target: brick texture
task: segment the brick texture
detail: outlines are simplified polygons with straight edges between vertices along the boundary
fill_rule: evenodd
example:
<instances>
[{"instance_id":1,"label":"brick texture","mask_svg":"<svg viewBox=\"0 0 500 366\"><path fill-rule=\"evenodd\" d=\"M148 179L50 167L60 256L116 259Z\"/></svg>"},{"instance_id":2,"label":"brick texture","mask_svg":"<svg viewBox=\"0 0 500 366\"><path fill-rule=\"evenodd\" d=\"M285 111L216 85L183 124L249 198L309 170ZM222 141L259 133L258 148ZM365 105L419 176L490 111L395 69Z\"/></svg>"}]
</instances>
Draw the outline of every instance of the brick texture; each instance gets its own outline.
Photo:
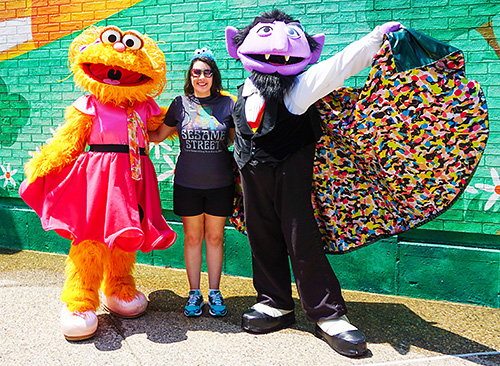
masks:
<instances>
[{"instance_id":1,"label":"brick texture","mask_svg":"<svg viewBox=\"0 0 500 366\"><path fill-rule=\"evenodd\" d=\"M123 28L132 28L146 33L158 41L166 55L168 75L168 89L157 99L161 105L168 105L175 96L182 93L184 73L190 54L194 49L207 46L215 51L224 80L224 86L233 94L246 75L240 64L231 59L225 51L224 28L229 25L240 27L245 25L263 10L269 10L274 6L284 9L302 21L310 33L322 32L326 34L326 43L322 57L332 54L369 31L376 25L389 20L402 20L405 25L418 29L462 49L466 56L468 77L478 80L486 93L489 107L492 136L485 155L471 185L478 183L493 185L492 170L500 170L500 156L498 146L500 99L497 92L500 88L500 15L500 5L493 5L488 1L466 1L453 4L440 0L428 0L421 2L378 0L373 3L336 1L287 1L271 2L251 0L245 1L193 1L182 3L171 1L141 1L143 2L118 1L74 2L56 1L46 4L41 1L33 2L31 12L25 1L0 1L0 17L9 22L33 15L31 26L34 38L48 42L45 46L33 49L25 46L30 42L21 37L17 49L29 50L16 57L7 57L9 50L3 50L4 60L0 66L0 76L2 83L2 101L9 99L10 90L21 94L31 107L31 116L40 115L45 110L62 108L79 95L72 85L72 78L62 81L69 74L64 61L54 68L51 58L66 58L67 46L73 37L66 32L78 32L83 27L96 23L100 25L115 24ZM478 189L476 193L465 192L457 204L462 214L449 211L428 225L429 227L461 232L491 233L491 226L500 222L500 200L487 211L484 206L492 194ZM49 128L63 123L55 116L36 121ZM19 152L22 162L28 158L23 143L14 143L9 148ZM366 72L346 82L351 86L362 85ZM169 169L168 164L160 159L156 163L160 174ZM16 113L2 111L3 122L15 118ZM173 161L177 152L176 146L172 144L172 151L167 152ZM170 180L161 184L162 191L170 191ZM6 37L16 38L16 30L11 27ZM46 78L44 84L35 86L38 76ZM32 140L44 140L51 136L34 136ZM171 209L171 199L167 199L164 208ZM23 176L19 174L15 177L18 184ZM33 102L45 101L36 107ZM32 118L27 125L35 123ZM123 9L118 13L113 13L117 9ZM0 191L0 197L7 194ZM103 20L98 19L113 14ZM10 162L0 161L4 165Z\"/></svg>"}]
</instances>

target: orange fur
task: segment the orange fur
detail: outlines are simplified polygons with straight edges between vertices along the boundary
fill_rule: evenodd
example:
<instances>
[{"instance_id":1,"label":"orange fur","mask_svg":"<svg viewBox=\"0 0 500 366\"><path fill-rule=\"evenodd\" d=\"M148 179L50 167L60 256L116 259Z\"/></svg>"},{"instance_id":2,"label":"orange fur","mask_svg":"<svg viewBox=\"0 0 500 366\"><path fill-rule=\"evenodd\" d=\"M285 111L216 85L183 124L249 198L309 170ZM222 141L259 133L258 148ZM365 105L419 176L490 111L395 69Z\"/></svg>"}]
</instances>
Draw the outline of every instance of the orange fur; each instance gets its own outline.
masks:
<instances>
[{"instance_id":1,"label":"orange fur","mask_svg":"<svg viewBox=\"0 0 500 366\"><path fill-rule=\"evenodd\" d=\"M61 300L66 303L70 311L77 310L81 312L98 309L100 303L98 291L100 287L106 296L115 295L122 300L131 301L137 293L135 282L132 274L136 259L136 253L128 253L115 248L111 252L105 244L95 241L84 241L78 245L71 247L66 263L66 280L62 295Z\"/></svg>"},{"instance_id":2,"label":"orange fur","mask_svg":"<svg viewBox=\"0 0 500 366\"><path fill-rule=\"evenodd\" d=\"M165 116L167 112L168 108L162 107L160 107L161 111L162 112L158 115L152 116L148 119L147 124L149 132L150 131L155 131L164 121Z\"/></svg>"},{"instance_id":3,"label":"orange fur","mask_svg":"<svg viewBox=\"0 0 500 366\"><path fill-rule=\"evenodd\" d=\"M158 47L154 41L146 35L141 36L144 42L143 48L135 51L129 50L120 54L109 45L95 42L105 27L90 27L74 40L70 46L69 59L74 76L75 83L84 90L88 90L104 103L110 102L118 105L126 101L132 103L136 101L145 101L150 97L156 97L162 93L166 85L166 66L163 52ZM145 75L151 79L147 83L131 87L124 87L117 85L109 85L96 80L87 74L85 64L101 64L111 66L116 66Z\"/></svg>"},{"instance_id":4,"label":"orange fur","mask_svg":"<svg viewBox=\"0 0 500 366\"><path fill-rule=\"evenodd\" d=\"M153 116L149 119L147 123L149 132L150 131L155 131L164 121L165 116L167 112L168 108L164 107L160 107L161 111L160 115ZM175 132L168 136L167 139L171 140L175 140L178 139L178 134L176 130Z\"/></svg>"},{"instance_id":5,"label":"orange fur","mask_svg":"<svg viewBox=\"0 0 500 366\"><path fill-rule=\"evenodd\" d=\"M57 130L55 135L49 143L43 146L40 152L33 158L29 160L25 167L25 173L30 183L39 178L51 174L57 173L65 167L69 165L85 150L92 123L92 118L84 114L71 106L66 109L66 123Z\"/></svg>"},{"instance_id":6,"label":"orange fur","mask_svg":"<svg viewBox=\"0 0 500 366\"><path fill-rule=\"evenodd\" d=\"M69 311L75 311L84 312L90 310L97 310L100 302L98 293L103 277L104 266L109 262L110 251L105 244L95 241L84 241L77 245L72 245L66 263L66 280L61 298L61 300L67 304Z\"/></svg>"},{"instance_id":7,"label":"orange fur","mask_svg":"<svg viewBox=\"0 0 500 366\"><path fill-rule=\"evenodd\" d=\"M228 96L230 96L236 103L237 97L233 95L226 91L221 91L221 95Z\"/></svg>"},{"instance_id":8,"label":"orange fur","mask_svg":"<svg viewBox=\"0 0 500 366\"><path fill-rule=\"evenodd\" d=\"M131 301L137 293L135 283L134 277L131 275L136 261L136 252L131 253L125 252L116 248L111 251L109 262L104 266L104 276L102 286L103 293L107 296L115 295L119 298L126 301Z\"/></svg>"},{"instance_id":9,"label":"orange fur","mask_svg":"<svg viewBox=\"0 0 500 366\"><path fill-rule=\"evenodd\" d=\"M136 50L128 49L123 52L116 51L113 46L99 41L101 33L106 27L90 27L74 39L69 48L69 60L76 85L96 96L100 102L121 105L144 101L157 96L164 90L166 83L166 67L163 53L152 39L145 35L142 36L143 48ZM96 310L99 306L99 289L101 285L105 296L117 296L120 300L131 301L137 292L132 272L136 259L136 253L127 253L117 249L111 250L103 243L88 240L72 246L66 262L66 280L61 298L67 305L69 310L83 312L90 310ZM92 126L93 118L70 106L66 109L65 124L58 129L53 139L42 147L41 151L25 165L25 172L29 183L47 175L57 173L70 164L85 150ZM127 86L113 85L99 80L89 73L88 64L97 64L113 67L118 67L143 75L146 82L135 86ZM167 109L163 107L160 115L151 117L147 123L150 129L156 129L162 123Z\"/></svg>"}]
</instances>

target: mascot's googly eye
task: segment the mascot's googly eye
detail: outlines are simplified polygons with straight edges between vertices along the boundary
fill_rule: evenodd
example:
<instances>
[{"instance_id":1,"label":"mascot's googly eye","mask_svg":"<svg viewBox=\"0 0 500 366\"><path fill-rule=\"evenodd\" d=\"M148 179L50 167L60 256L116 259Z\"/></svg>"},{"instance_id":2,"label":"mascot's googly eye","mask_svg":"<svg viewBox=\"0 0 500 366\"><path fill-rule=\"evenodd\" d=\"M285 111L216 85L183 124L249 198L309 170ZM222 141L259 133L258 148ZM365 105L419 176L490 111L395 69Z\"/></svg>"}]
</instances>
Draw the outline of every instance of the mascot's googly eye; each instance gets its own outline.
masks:
<instances>
[{"instance_id":1,"label":"mascot's googly eye","mask_svg":"<svg viewBox=\"0 0 500 366\"><path fill-rule=\"evenodd\" d=\"M268 36L272 34L273 28L271 26L267 25L266 25L258 29L256 33L261 36Z\"/></svg>"},{"instance_id":2,"label":"mascot's googly eye","mask_svg":"<svg viewBox=\"0 0 500 366\"><path fill-rule=\"evenodd\" d=\"M128 49L133 50L138 50L142 48L144 43L142 39L139 35L140 34L126 32L128 33L125 33L122 39L122 42Z\"/></svg>"},{"instance_id":3,"label":"mascot's googly eye","mask_svg":"<svg viewBox=\"0 0 500 366\"><path fill-rule=\"evenodd\" d=\"M114 28L108 28L103 31L100 36L101 41L105 44L111 44L111 45L122 40L122 36L121 32L118 29Z\"/></svg>"},{"instance_id":4,"label":"mascot's googly eye","mask_svg":"<svg viewBox=\"0 0 500 366\"><path fill-rule=\"evenodd\" d=\"M301 35L297 27L293 26L288 26L286 29L287 36L290 38L296 39L301 37Z\"/></svg>"}]
</instances>

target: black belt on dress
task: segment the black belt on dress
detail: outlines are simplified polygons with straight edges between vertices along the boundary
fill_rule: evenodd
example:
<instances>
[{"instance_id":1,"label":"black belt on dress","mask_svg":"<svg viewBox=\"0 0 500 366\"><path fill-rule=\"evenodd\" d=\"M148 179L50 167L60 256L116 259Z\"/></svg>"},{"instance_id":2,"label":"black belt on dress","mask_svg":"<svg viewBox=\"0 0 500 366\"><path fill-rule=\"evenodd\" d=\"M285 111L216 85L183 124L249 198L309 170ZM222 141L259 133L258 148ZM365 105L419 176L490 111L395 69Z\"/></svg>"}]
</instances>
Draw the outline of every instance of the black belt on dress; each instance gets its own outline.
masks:
<instances>
[{"instance_id":1,"label":"black belt on dress","mask_svg":"<svg viewBox=\"0 0 500 366\"><path fill-rule=\"evenodd\" d=\"M129 146L127 145L115 144L92 144L94 145L89 145L90 151L97 152L108 152L125 153L129 153ZM139 149L140 155L146 155L145 148L140 147Z\"/></svg>"}]
</instances>

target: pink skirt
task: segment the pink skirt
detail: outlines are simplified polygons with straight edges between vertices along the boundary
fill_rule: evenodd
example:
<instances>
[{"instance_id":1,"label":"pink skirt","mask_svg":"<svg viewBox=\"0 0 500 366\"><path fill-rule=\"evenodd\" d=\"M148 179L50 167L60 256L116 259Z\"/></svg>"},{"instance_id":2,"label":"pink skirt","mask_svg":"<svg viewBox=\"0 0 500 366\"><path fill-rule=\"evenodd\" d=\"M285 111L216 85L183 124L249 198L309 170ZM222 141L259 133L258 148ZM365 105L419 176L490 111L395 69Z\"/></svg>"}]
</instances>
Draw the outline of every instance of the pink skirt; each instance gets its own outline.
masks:
<instances>
[{"instance_id":1,"label":"pink skirt","mask_svg":"<svg viewBox=\"0 0 500 366\"><path fill-rule=\"evenodd\" d=\"M133 180L130 173L129 155L125 153L105 152L85 152L71 165L62 169L59 173L40 178L29 185L26 180L20 186L19 193L22 198L40 217L44 230L54 230L62 237L73 240L72 244L76 245L85 240L93 240L105 243L111 249L115 247L127 252L141 251L148 252L154 249L165 249L173 244L177 235L169 226L162 215L156 172L149 157L141 155L142 179L138 181Z\"/></svg>"}]
</instances>

